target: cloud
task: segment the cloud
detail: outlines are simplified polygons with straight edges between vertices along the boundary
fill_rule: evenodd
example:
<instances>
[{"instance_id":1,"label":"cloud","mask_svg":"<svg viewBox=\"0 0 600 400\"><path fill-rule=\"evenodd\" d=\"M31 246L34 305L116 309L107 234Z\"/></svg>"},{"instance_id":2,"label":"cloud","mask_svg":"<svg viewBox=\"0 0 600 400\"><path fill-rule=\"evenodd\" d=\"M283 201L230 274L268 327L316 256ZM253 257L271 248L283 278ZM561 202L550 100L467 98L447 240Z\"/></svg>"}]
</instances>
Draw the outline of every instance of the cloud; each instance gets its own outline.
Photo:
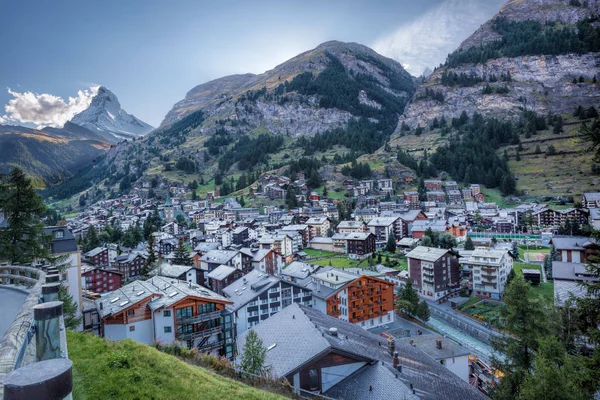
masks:
<instances>
[{"instance_id":1,"label":"cloud","mask_svg":"<svg viewBox=\"0 0 600 400\"><path fill-rule=\"evenodd\" d=\"M31 92L25 92L21 93L8 89L8 93L14 97L12 98L5 107L6 115L0 118L0 123L10 121L35 124L39 129L46 126L57 127L61 127L78 113L86 109L90 106L92 99L96 94L98 90L98 86L94 86L87 90L82 90L78 91L77 97L69 97L67 101L60 97L50 94L39 94Z\"/></svg>"},{"instance_id":2,"label":"cloud","mask_svg":"<svg viewBox=\"0 0 600 400\"><path fill-rule=\"evenodd\" d=\"M445 61L447 55L453 51L482 24L498 12L505 0L447 0L410 23L402 26L390 34L380 37L373 43L372 48L381 54L401 62L412 75L420 76L427 66L432 69Z\"/></svg>"}]
</instances>

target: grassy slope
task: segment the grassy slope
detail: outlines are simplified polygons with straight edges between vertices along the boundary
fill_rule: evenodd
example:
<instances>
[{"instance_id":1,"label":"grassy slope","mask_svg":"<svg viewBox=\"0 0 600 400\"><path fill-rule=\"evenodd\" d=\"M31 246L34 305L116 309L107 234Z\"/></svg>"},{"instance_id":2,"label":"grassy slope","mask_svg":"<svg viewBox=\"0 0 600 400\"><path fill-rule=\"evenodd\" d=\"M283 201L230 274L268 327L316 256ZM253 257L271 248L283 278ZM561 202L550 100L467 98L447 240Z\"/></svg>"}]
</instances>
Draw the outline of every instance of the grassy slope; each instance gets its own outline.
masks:
<instances>
[{"instance_id":1,"label":"grassy slope","mask_svg":"<svg viewBox=\"0 0 600 400\"><path fill-rule=\"evenodd\" d=\"M100 399L168 399L179 400L190 399L217 400L234 399L283 399L283 397L259 390L220 376L199 367L192 366L172 356L162 353L155 349L130 340L111 342L91 335L68 331L69 358L73 361L73 398L81 400ZM109 368L109 361L115 353L125 353L129 358L129 368Z\"/></svg>"}]
</instances>

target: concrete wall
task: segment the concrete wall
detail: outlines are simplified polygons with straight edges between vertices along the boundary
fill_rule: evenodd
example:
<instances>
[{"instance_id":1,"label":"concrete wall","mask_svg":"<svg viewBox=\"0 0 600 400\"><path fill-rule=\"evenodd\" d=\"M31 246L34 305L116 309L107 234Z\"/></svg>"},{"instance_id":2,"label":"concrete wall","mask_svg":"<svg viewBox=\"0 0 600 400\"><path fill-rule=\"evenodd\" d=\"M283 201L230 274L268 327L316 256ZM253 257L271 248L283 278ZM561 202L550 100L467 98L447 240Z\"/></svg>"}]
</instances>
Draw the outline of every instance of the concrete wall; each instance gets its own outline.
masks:
<instances>
[{"instance_id":1,"label":"concrete wall","mask_svg":"<svg viewBox=\"0 0 600 400\"><path fill-rule=\"evenodd\" d=\"M175 338L176 327L174 325L174 310L170 309L171 313L170 317L164 317L164 310L160 309L162 310L153 313L154 323L155 336L155 340L162 343L169 344L174 342ZM166 326L171 326L171 333L165 333L164 328Z\"/></svg>"},{"instance_id":2,"label":"concrete wall","mask_svg":"<svg viewBox=\"0 0 600 400\"><path fill-rule=\"evenodd\" d=\"M444 366L464 381L469 383L469 368L468 357L466 354L465 356L455 357L448 358L444 360Z\"/></svg>"},{"instance_id":3,"label":"concrete wall","mask_svg":"<svg viewBox=\"0 0 600 400\"><path fill-rule=\"evenodd\" d=\"M442 312L430 306L430 311L432 316L458 329L468 332L472 336L481 341L487 344L491 344L491 339L490 335L486 332L477 328L475 325L468 324L457 318ZM477 324L474 321L473 324Z\"/></svg>"}]
</instances>

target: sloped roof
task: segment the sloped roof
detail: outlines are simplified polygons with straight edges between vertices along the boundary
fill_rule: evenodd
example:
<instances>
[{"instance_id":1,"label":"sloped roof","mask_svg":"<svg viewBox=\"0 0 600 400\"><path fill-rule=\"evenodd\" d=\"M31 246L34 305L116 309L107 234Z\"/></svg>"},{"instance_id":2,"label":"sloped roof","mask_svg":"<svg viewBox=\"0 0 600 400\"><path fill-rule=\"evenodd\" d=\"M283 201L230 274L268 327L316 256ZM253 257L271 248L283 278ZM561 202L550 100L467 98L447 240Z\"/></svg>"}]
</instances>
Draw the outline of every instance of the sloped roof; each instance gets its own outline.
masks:
<instances>
[{"instance_id":1,"label":"sloped roof","mask_svg":"<svg viewBox=\"0 0 600 400\"><path fill-rule=\"evenodd\" d=\"M208 278L218 280L220 281L224 279L237 270L233 267L225 265L220 265L208 274Z\"/></svg>"},{"instance_id":2,"label":"sloped roof","mask_svg":"<svg viewBox=\"0 0 600 400\"><path fill-rule=\"evenodd\" d=\"M267 274L255 269L223 289L223 293L234 303L232 309L235 311L244 306L265 291L279 283L281 279L277 277Z\"/></svg>"},{"instance_id":3,"label":"sloped roof","mask_svg":"<svg viewBox=\"0 0 600 400\"><path fill-rule=\"evenodd\" d=\"M446 254L449 250L436 248L422 246L418 246L407 254L406 255L407 258L419 259L425 261L434 262Z\"/></svg>"}]
</instances>

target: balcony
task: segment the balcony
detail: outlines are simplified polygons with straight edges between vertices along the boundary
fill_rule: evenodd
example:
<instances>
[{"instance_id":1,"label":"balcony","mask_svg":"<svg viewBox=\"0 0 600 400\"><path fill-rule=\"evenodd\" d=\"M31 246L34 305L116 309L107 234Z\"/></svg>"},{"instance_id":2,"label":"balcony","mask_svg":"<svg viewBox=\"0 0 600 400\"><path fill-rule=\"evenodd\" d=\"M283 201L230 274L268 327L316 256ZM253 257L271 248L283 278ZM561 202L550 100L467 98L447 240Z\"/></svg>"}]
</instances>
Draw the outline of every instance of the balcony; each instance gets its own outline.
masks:
<instances>
[{"instance_id":1,"label":"balcony","mask_svg":"<svg viewBox=\"0 0 600 400\"><path fill-rule=\"evenodd\" d=\"M333 316L337 316L341 315L341 311L338 309L332 309L330 313Z\"/></svg>"},{"instance_id":2,"label":"balcony","mask_svg":"<svg viewBox=\"0 0 600 400\"><path fill-rule=\"evenodd\" d=\"M333 305L337 305L341 303L341 299L337 297L333 297L328 301Z\"/></svg>"},{"instance_id":3,"label":"balcony","mask_svg":"<svg viewBox=\"0 0 600 400\"><path fill-rule=\"evenodd\" d=\"M208 343L197 347L202 352L208 352L219 349L223 347L223 345L220 340L216 342Z\"/></svg>"},{"instance_id":4,"label":"balcony","mask_svg":"<svg viewBox=\"0 0 600 400\"><path fill-rule=\"evenodd\" d=\"M423 282L430 285L434 285L434 279L432 278L425 278L424 277Z\"/></svg>"},{"instance_id":5,"label":"balcony","mask_svg":"<svg viewBox=\"0 0 600 400\"><path fill-rule=\"evenodd\" d=\"M179 324L192 324L199 323L220 318L221 312L222 311L218 310L213 312L201 314L190 317L178 317L176 321Z\"/></svg>"},{"instance_id":6,"label":"balcony","mask_svg":"<svg viewBox=\"0 0 600 400\"><path fill-rule=\"evenodd\" d=\"M196 332L188 333L177 333L177 340L188 340L203 339L222 332L222 326L217 327L208 329Z\"/></svg>"},{"instance_id":7,"label":"balcony","mask_svg":"<svg viewBox=\"0 0 600 400\"><path fill-rule=\"evenodd\" d=\"M434 270L434 266L432 265L421 265L422 269L426 270L430 270L432 271Z\"/></svg>"},{"instance_id":8,"label":"balcony","mask_svg":"<svg viewBox=\"0 0 600 400\"><path fill-rule=\"evenodd\" d=\"M496 279L496 275L485 274L485 273L481 275L482 277L483 278L489 280L494 280Z\"/></svg>"}]
</instances>

